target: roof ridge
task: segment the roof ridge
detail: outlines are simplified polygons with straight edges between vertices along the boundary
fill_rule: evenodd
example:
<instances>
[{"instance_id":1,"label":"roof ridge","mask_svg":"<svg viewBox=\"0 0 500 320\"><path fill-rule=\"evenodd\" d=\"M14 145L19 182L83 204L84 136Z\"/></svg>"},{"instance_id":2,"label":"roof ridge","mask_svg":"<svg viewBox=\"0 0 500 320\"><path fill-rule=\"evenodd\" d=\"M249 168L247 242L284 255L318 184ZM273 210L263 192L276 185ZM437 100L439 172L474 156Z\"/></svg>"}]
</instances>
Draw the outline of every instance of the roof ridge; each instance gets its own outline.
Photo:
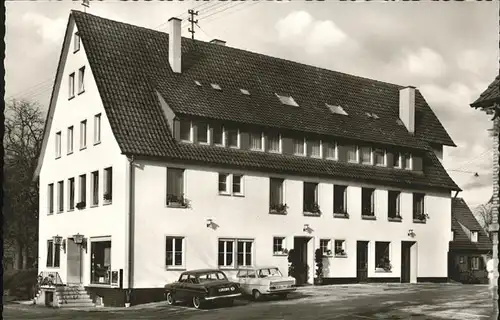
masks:
<instances>
[{"instance_id":1,"label":"roof ridge","mask_svg":"<svg viewBox=\"0 0 500 320\"><path fill-rule=\"evenodd\" d=\"M340 75L351 77L359 79L366 81L375 82L384 85L399 89L406 87L403 85L397 84L379 80L370 78L348 73L317 66L297 61L274 56L269 55L262 53L257 52L246 49L228 46L224 46L229 49L241 52L254 54L260 56L277 60L289 62L298 65L325 71L330 72L336 73ZM141 26L125 22L111 19L78 10L72 9L71 13L81 14L84 15L89 15L101 19L129 26L147 30L149 32L160 33L169 35L169 33L163 31L152 29L148 27ZM213 45L210 42L197 39L192 39L188 37L182 37L182 38L195 43L197 42L206 45ZM415 90L419 91L418 88Z\"/></svg>"}]
</instances>

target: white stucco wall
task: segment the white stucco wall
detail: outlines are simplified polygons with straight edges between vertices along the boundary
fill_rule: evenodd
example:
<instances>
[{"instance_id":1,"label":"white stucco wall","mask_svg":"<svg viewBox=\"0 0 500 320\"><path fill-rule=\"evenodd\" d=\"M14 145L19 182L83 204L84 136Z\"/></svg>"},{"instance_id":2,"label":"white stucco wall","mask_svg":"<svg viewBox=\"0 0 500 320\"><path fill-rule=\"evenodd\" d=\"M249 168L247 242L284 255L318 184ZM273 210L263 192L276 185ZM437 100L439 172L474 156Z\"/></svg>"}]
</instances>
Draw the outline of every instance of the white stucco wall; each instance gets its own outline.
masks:
<instances>
[{"instance_id":1,"label":"white stucco wall","mask_svg":"<svg viewBox=\"0 0 500 320\"><path fill-rule=\"evenodd\" d=\"M60 91L56 101L52 123L40 173L39 263L39 271L57 271L65 283L67 272L67 255L61 250L60 268L46 268L47 248L47 241L58 234L65 239L77 233L83 234L88 240L88 252L82 254L83 283L88 284L90 277L90 242L93 237L110 236L112 241L111 256L111 265L113 270L126 269L126 219L127 189L126 176L128 160L121 153L110 127L82 44L79 52L73 54L73 39L71 39L69 50L63 54L67 57L62 74ZM68 179L75 177L75 206L79 198L79 177L82 173L87 175L87 207L82 210L69 211ZM104 168L113 167L113 204L103 205ZM91 191L91 172L99 170L99 206L90 207ZM64 210L61 214L57 212L57 183L60 179L64 181ZM94 115L101 113L101 143L94 146ZM80 151L80 121L87 119L87 148ZM68 77L71 72L76 72L75 87L75 97L68 101ZM78 69L85 65L85 92L78 95ZM67 127L74 125L73 154L67 155ZM48 214L48 187L49 183L54 183L54 214ZM58 131L62 133L61 146L61 158L55 159L55 136ZM73 23L70 27L72 37L75 31Z\"/></svg>"},{"instance_id":2,"label":"white stucco wall","mask_svg":"<svg viewBox=\"0 0 500 320\"><path fill-rule=\"evenodd\" d=\"M341 181L332 181L294 177L285 177L284 198L289 207L287 215L269 215L269 176L256 173L233 171L229 172L244 174L244 197L218 195L218 169L191 167L185 169L185 196L191 201L191 209L169 208L165 207L166 181L166 164L142 162L140 168L136 169L136 188L135 213L137 217L135 225L135 287L157 287L176 280L181 271L165 269L165 236L185 236L185 267L189 269L217 267L218 238L243 238L254 239L254 260L256 264L276 265L287 274L287 256L272 256L272 242L274 236L287 236L287 249L293 248L294 236L313 236L312 248L317 249L321 238L335 239L346 239L347 258L328 258L329 272L325 277L356 277L356 240L369 240L369 260L368 277L400 277L401 241L417 241L418 277L447 277L447 255L451 224L451 204L450 193L436 194L426 194L426 212L431 216L425 225L412 222L412 190L403 190L401 197L401 210L403 222L388 222L387 217L387 187L364 185L376 188L376 221L361 220L361 186ZM323 214L319 217L305 217L302 212L302 180L319 182L319 204ZM333 184L348 184L348 208L350 219L333 218ZM391 273L375 273L375 241L391 241L391 261L393 268ZM215 230L206 227L206 218L212 218L219 227ZM310 234L302 230L306 222L313 230ZM408 236L409 229L413 229L416 235L413 239ZM310 249L311 262L315 251ZM309 271L314 273L315 266Z\"/></svg>"}]
</instances>

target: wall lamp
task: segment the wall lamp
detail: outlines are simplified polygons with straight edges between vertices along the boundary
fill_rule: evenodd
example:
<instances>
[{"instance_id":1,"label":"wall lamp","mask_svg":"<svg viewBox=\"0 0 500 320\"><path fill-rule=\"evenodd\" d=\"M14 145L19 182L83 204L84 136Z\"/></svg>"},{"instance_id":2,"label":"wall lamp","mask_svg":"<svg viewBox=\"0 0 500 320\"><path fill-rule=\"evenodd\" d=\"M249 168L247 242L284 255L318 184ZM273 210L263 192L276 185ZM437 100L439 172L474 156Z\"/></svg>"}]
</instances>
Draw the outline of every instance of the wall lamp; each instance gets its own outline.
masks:
<instances>
[{"instance_id":1,"label":"wall lamp","mask_svg":"<svg viewBox=\"0 0 500 320\"><path fill-rule=\"evenodd\" d=\"M66 252L66 240L61 237L62 236L57 235L52 237L54 238L53 239L54 245L59 245L64 252L65 254Z\"/></svg>"},{"instance_id":2,"label":"wall lamp","mask_svg":"<svg viewBox=\"0 0 500 320\"><path fill-rule=\"evenodd\" d=\"M208 227L212 227L214 223L212 219L210 218L209 217L206 221L206 226Z\"/></svg>"},{"instance_id":3,"label":"wall lamp","mask_svg":"<svg viewBox=\"0 0 500 320\"><path fill-rule=\"evenodd\" d=\"M304 224L303 229L303 231L307 231L311 229L310 228L309 224Z\"/></svg>"},{"instance_id":4,"label":"wall lamp","mask_svg":"<svg viewBox=\"0 0 500 320\"><path fill-rule=\"evenodd\" d=\"M80 235L78 232L76 235L73 235L73 241L78 245L82 247L80 248L84 248L86 253L87 253L87 242L85 238L84 239L84 235Z\"/></svg>"},{"instance_id":5,"label":"wall lamp","mask_svg":"<svg viewBox=\"0 0 500 320\"><path fill-rule=\"evenodd\" d=\"M408 237L409 236L413 238L416 236L416 235L413 229L409 229L408 233Z\"/></svg>"}]
</instances>

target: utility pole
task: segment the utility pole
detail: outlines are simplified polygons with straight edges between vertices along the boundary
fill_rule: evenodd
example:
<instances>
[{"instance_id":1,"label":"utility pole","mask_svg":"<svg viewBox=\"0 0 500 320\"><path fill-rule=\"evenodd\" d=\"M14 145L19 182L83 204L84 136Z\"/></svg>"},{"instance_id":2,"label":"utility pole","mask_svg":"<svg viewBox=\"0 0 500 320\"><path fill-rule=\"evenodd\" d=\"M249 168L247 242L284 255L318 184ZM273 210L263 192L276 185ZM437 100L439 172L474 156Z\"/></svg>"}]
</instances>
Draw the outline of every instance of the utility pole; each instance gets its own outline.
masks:
<instances>
[{"instance_id":1,"label":"utility pole","mask_svg":"<svg viewBox=\"0 0 500 320\"><path fill-rule=\"evenodd\" d=\"M187 20L191 23L191 28L188 28L188 33L189 31L192 35L192 39L194 40L194 33L195 35L194 25L198 23L198 20L194 20L194 16L198 16L198 11L195 12L194 10L190 9L189 8L188 13L191 17Z\"/></svg>"}]
</instances>

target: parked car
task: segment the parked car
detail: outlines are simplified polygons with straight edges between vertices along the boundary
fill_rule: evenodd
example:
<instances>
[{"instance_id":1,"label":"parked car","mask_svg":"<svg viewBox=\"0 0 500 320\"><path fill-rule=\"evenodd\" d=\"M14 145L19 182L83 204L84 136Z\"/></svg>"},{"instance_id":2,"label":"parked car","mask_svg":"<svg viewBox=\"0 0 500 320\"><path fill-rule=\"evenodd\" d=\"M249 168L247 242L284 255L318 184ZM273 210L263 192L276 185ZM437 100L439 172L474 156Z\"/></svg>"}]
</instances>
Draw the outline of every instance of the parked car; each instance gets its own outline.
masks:
<instances>
[{"instance_id":1,"label":"parked car","mask_svg":"<svg viewBox=\"0 0 500 320\"><path fill-rule=\"evenodd\" d=\"M243 293L250 295L256 300L260 299L262 295L276 295L286 299L288 293L296 291L295 278L283 276L278 267L272 266L261 266L259 267L247 267L238 269L236 277L236 282L240 284Z\"/></svg>"},{"instance_id":2,"label":"parked car","mask_svg":"<svg viewBox=\"0 0 500 320\"><path fill-rule=\"evenodd\" d=\"M226 302L229 306L233 304L235 298L242 295L239 283L229 281L225 274L221 271L216 269L200 269L183 272L180 276L178 281L165 285L165 298L168 304L172 305L179 301L191 301L194 307L198 309L208 303L218 301Z\"/></svg>"}]
</instances>

